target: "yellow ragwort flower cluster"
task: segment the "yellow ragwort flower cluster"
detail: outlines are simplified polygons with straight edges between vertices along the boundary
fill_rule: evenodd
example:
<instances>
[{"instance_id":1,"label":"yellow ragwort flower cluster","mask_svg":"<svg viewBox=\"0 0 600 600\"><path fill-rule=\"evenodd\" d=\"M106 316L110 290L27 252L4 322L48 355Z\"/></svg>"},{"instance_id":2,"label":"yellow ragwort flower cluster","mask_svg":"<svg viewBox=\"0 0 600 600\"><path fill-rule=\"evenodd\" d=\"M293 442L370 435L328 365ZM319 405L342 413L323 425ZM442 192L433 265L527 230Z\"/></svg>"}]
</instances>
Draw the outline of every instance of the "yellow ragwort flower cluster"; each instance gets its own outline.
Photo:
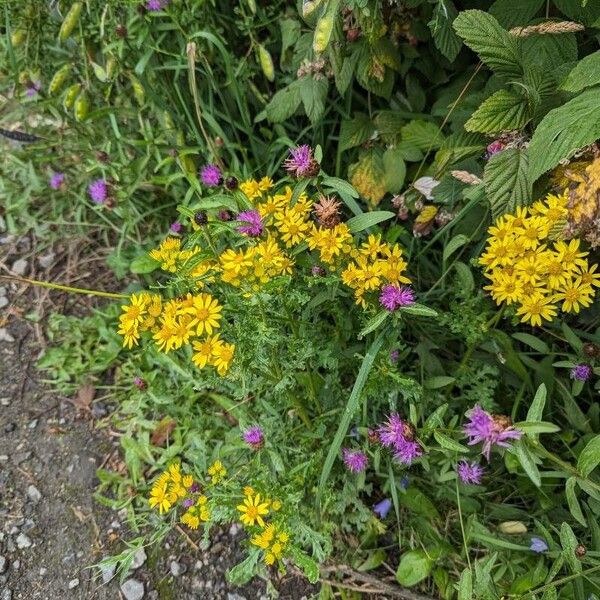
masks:
<instances>
[{"instance_id":1,"label":"yellow ragwort flower cluster","mask_svg":"<svg viewBox=\"0 0 600 600\"><path fill-rule=\"evenodd\" d=\"M578 313L582 307L589 307L595 295L594 287L600 286L600 274L596 274L597 265L590 266L586 257L588 253L581 250L579 238L566 241L553 239L564 225L567 215L567 196L548 195L544 200L538 201L528 208L518 208L515 214L502 215L488 231L489 235L486 248L479 261L484 267L486 277L492 282L483 288L490 291L497 304L515 305L522 322L528 322L534 326L541 326L543 320L550 321L557 315L559 307L564 312Z\"/></svg>"}]
</instances>

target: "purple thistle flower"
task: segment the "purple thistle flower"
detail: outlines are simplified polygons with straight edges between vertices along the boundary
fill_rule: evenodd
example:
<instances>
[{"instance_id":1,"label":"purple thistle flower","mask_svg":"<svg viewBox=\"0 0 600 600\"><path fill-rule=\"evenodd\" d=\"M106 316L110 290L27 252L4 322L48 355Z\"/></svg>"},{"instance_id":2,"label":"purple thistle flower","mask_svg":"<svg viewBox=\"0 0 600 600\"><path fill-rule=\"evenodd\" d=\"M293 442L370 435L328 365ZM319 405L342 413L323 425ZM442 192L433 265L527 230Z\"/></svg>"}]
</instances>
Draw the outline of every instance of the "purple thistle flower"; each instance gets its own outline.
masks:
<instances>
[{"instance_id":1,"label":"purple thistle flower","mask_svg":"<svg viewBox=\"0 0 600 600\"><path fill-rule=\"evenodd\" d=\"M318 162L314 159L311 147L307 145L302 145L289 150L289 156L284 162L284 167L289 174L297 178L308 177L312 177L317 175L320 169Z\"/></svg>"},{"instance_id":2,"label":"purple thistle flower","mask_svg":"<svg viewBox=\"0 0 600 600\"><path fill-rule=\"evenodd\" d=\"M209 187L215 187L221 184L222 180L222 174L220 169L217 165L213 164L208 164L203 166L200 172L200 177L203 184Z\"/></svg>"},{"instance_id":3,"label":"purple thistle flower","mask_svg":"<svg viewBox=\"0 0 600 600\"><path fill-rule=\"evenodd\" d=\"M414 304L415 300L414 293L411 289L405 286L390 285L386 285L382 287L379 299L381 305L389 311L393 311L400 307Z\"/></svg>"},{"instance_id":4,"label":"purple thistle flower","mask_svg":"<svg viewBox=\"0 0 600 600\"><path fill-rule=\"evenodd\" d=\"M348 470L354 473L358 473L364 471L368 464L368 458L366 454L360 451L351 450L347 448L343 448L343 460Z\"/></svg>"},{"instance_id":5,"label":"purple thistle flower","mask_svg":"<svg viewBox=\"0 0 600 600\"><path fill-rule=\"evenodd\" d=\"M533 552L540 553L546 552L549 548L547 544L543 539L536 537L531 537L531 543L530 548Z\"/></svg>"},{"instance_id":6,"label":"purple thistle flower","mask_svg":"<svg viewBox=\"0 0 600 600\"><path fill-rule=\"evenodd\" d=\"M193 506L194 504L194 499L190 498L186 498L183 502L183 506L186 508L189 508Z\"/></svg>"},{"instance_id":7,"label":"purple thistle flower","mask_svg":"<svg viewBox=\"0 0 600 600\"><path fill-rule=\"evenodd\" d=\"M316 265L311 268L311 273L313 277L320 277L325 275L325 270L320 266Z\"/></svg>"},{"instance_id":8,"label":"purple thistle flower","mask_svg":"<svg viewBox=\"0 0 600 600\"><path fill-rule=\"evenodd\" d=\"M571 369L570 373L570 377L578 381L586 381L592 376L593 372L593 368L589 364L581 363L576 365Z\"/></svg>"},{"instance_id":9,"label":"purple thistle flower","mask_svg":"<svg viewBox=\"0 0 600 600\"><path fill-rule=\"evenodd\" d=\"M106 199L108 194L106 182L102 179L97 179L90 184L88 188L88 192L90 197L94 203L99 204L103 204Z\"/></svg>"},{"instance_id":10,"label":"purple thistle flower","mask_svg":"<svg viewBox=\"0 0 600 600\"><path fill-rule=\"evenodd\" d=\"M263 432L261 428L257 426L253 426L246 430L243 434L243 441L255 449L260 449L264 444L264 436Z\"/></svg>"},{"instance_id":11,"label":"purple thistle flower","mask_svg":"<svg viewBox=\"0 0 600 600\"><path fill-rule=\"evenodd\" d=\"M218 216L219 220L224 221L230 221L231 219L231 215L229 211L225 210L221 210L218 212Z\"/></svg>"},{"instance_id":12,"label":"purple thistle flower","mask_svg":"<svg viewBox=\"0 0 600 600\"><path fill-rule=\"evenodd\" d=\"M133 380L134 385L139 389L144 391L147 387L147 386L146 382L140 377L139 376L135 376Z\"/></svg>"},{"instance_id":13,"label":"purple thistle flower","mask_svg":"<svg viewBox=\"0 0 600 600\"><path fill-rule=\"evenodd\" d=\"M190 488L190 492L192 493L196 493L200 491L200 486L197 482L193 482L191 487Z\"/></svg>"},{"instance_id":14,"label":"purple thistle flower","mask_svg":"<svg viewBox=\"0 0 600 600\"><path fill-rule=\"evenodd\" d=\"M484 469L480 465L475 462L469 463L466 461L460 461L457 466L457 472L460 479L463 483L472 484L480 484Z\"/></svg>"},{"instance_id":15,"label":"purple thistle flower","mask_svg":"<svg viewBox=\"0 0 600 600\"><path fill-rule=\"evenodd\" d=\"M182 229L182 224L178 222L175 222L171 224L169 229L170 229L171 232L177 234L181 233Z\"/></svg>"},{"instance_id":16,"label":"purple thistle flower","mask_svg":"<svg viewBox=\"0 0 600 600\"><path fill-rule=\"evenodd\" d=\"M237 227L238 232L254 237L257 237L261 235L263 231L263 226L260 214L256 209L239 213L236 220L245 223Z\"/></svg>"},{"instance_id":17,"label":"purple thistle flower","mask_svg":"<svg viewBox=\"0 0 600 600\"><path fill-rule=\"evenodd\" d=\"M392 364L394 364L398 362L400 354L400 351L397 349L395 349L390 352L389 359Z\"/></svg>"},{"instance_id":18,"label":"purple thistle flower","mask_svg":"<svg viewBox=\"0 0 600 600\"><path fill-rule=\"evenodd\" d=\"M381 519L385 519L390 510L392 506L392 503L389 499L385 498L373 506L373 512Z\"/></svg>"},{"instance_id":19,"label":"purple thistle flower","mask_svg":"<svg viewBox=\"0 0 600 600\"><path fill-rule=\"evenodd\" d=\"M27 97L32 97L36 95L41 88L41 82L39 81L31 82L31 83L32 84L27 87L25 92Z\"/></svg>"},{"instance_id":20,"label":"purple thistle flower","mask_svg":"<svg viewBox=\"0 0 600 600\"><path fill-rule=\"evenodd\" d=\"M49 184L52 189L56 190L60 188L63 183L65 179L65 174L60 172L56 172L51 176Z\"/></svg>"},{"instance_id":21,"label":"purple thistle flower","mask_svg":"<svg viewBox=\"0 0 600 600\"><path fill-rule=\"evenodd\" d=\"M146 9L153 12L158 11L159 11L165 6L168 4L168 0L147 0L146 5Z\"/></svg>"},{"instance_id":22,"label":"purple thistle flower","mask_svg":"<svg viewBox=\"0 0 600 600\"><path fill-rule=\"evenodd\" d=\"M487 146L485 156L484 154L484 159L489 160L493 156L504 150L505 144L499 140L495 140Z\"/></svg>"},{"instance_id":23,"label":"purple thistle flower","mask_svg":"<svg viewBox=\"0 0 600 600\"><path fill-rule=\"evenodd\" d=\"M466 436L470 438L467 444L472 445L482 442L482 453L488 461L491 449L494 444L501 447L511 447L507 440L518 439L522 436L522 432L513 428L509 418L499 415L493 415L483 410L478 404L474 408L467 412L469 422L464 426L463 431Z\"/></svg>"},{"instance_id":24,"label":"purple thistle flower","mask_svg":"<svg viewBox=\"0 0 600 600\"><path fill-rule=\"evenodd\" d=\"M415 459L421 456L423 452L418 442L404 439L401 443L395 445L394 459L403 464L410 466Z\"/></svg>"},{"instance_id":25,"label":"purple thistle flower","mask_svg":"<svg viewBox=\"0 0 600 600\"><path fill-rule=\"evenodd\" d=\"M387 422L379 427L379 441L386 447L395 446L401 444L405 441L405 432L407 426L397 413L392 413L388 418Z\"/></svg>"}]
</instances>

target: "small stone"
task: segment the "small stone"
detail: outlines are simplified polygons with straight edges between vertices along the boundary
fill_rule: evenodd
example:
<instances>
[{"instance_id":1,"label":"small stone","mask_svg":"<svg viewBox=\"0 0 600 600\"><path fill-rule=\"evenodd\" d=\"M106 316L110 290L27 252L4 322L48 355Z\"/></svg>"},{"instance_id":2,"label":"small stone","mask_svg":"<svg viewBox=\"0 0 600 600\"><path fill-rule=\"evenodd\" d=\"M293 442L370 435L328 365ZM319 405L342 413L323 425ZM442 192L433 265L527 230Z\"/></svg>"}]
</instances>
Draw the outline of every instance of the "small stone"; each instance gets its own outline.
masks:
<instances>
[{"instance_id":1,"label":"small stone","mask_svg":"<svg viewBox=\"0 0 600 600\"><path fill-rule=\"evenodd\" d=\"M122 584L120 588L126 600L141 600L144 595L144 585L140 581L133 579L129 579Z\"/></svg>"},{"instance_id":2,"label":"small stone","mask_svg":"<svg viewBox=\"0 0 600 600\"><path fill-rule=\"evenodd\" d=\"M50 267L54 261L56 256L54 252L50 251L52 252L50 252L39 257L38 256L38 261L40 265L43 269L46 269Z\"/></svg>"},{"instance_id":3,"label":"small stone","mask_svg":"<svg viewBox=\"0 0 600 600\"><path fill-rule=\"evenodd\" d=\"M5 406L9 406L10 404L10 398L6 397L2 397L4 398L0 398L0 405Z\"/></svg>"},{"instance_id":4,"label":"small stone","mask_svg":"<svg viewBox=\"0 0 600 600\"><path fill-rule=\"evenodd\" d=\"M26 535L22 533L17 536L16 541L17 546L19 549L23 549L28 548L32 546L32 542L30 538Z\"/></svg>"},{"instance_id":5,"label":"small stone","mask_svg":"<svg viewBox=\"0 0 600 600\"><path fill-rule=\"evenodd\" d=\"M8 561L4 556L0 555L0 574L1 574L5 573L8 567Z\"/></svg>"},{"instance_id":6,"label":"small stone","mask_svg":"<svg viewBox=\"0 0 600 600\"><path fill-rule=\"evenodd\" d=\"M35 504L36 504L41 500L42 496L39 490L33 485L29 485L28 489L27 490L27 494L31 501Z\"/></svg>"},{"instance_id":7,"label":"small stone","mask_svg":"<svg viewBox=\"0 0 600 600\"><path fill-rule=\"evenodd\" d=\"M93 404L91 411L92 415L95 419L99 419L105 417L108 413L108 409L107 411L106 405L101 402L98 402Z\"/></svg>"},{"instance_id":8,"label":"small stone","mask_svg":"<svg viewBox=\"0 0 600 600\"><path fill-rule=\"evenodd\" d=\"M158 591L154 590L153 590L149 592L148 596L148 600L159 600L160 597Z\"/></svg>"},{"instance_id":9,"label":"small stone","mask_svg":"<svg viewBox=\"0 0 600 600\"><path fill-rule=\"evenodd\" d=\"M7 455L0 455L0 462L5 462L9 460L9 456Z\"/></svg>"},{"instance_id":10,"label":"small stone","mask_svg":"<svg viewBox=\"0 0 600 600\"><path fill-rule=\"evenodd\" d=\"M17 426L14 422L10 422L5 425L4 430L5 433L9 433L14 432Z\"/></svg>"},{"instance_id":11,"label":"small stone","mask_svg":"<svg viewBox=\"0 0 600 600\"><path fill-rule=\"evenodd\" d=\"M35 419L28 424L28 428L30 429L34 429L37 427L38 421L39 420Z\"/></svg>"},{"instance_id":12,"label":"small stone","mask_svg":"<svg viewBox=\"0 0 600 600\"><path fill-rule=\"evenodd\" d=\"M173 576L176 577L180 576L181 574L185 572L185 568L183 565L176 561L171 561L170 566L170 571Z\"/></svg>"},{"instance_id":13,"label":"small stone","mask_svg":"<svg viewBox=\"0 0 600 600\"><path fill-rule=\"evenodd\" d=\"M140 548L135 554L131 565L131 569L135 570L141 567L145 563L147 556L143 548Z\"/></svg>"},{"instance_id":14,"label":"small stone","mask_svg":"<svg viewBox=\"0 0 600 600\"><path fill-rule=\"evenodd\" d=\"M17 559L12 562L12 568L14 571L18 571L20 569L21 561L18 559Z\"/></svg>"},{"instance_id":15,"label":"small stone","mask_svg":"<svg viewBox=\"0 0 600 600\"><path fill-rule=\"evenodd\" d=\"M103 584L106 584L111 581L115 574L116 568L116 563L102 564L101 562L100 569ZM105 560L109 557L105 557L101 560Z\"/></svg>"},{"instance_id":16,"label":"small stone","mask_svg":"<svg viewBox=\"0 0 600 600\"><path fill-rule=\"evenodd\" d=\"M25 259L21 258L21 259L16 260L12 265L11 269L13 273L19 276L20 276L24 275L27 269L28 265L27 261Z\"/></svg>"},{"instance_id":17,"label":"small stone","mask_svg":"<svg viewBox=\"0 0 600 600\"><path fill-rule=\"evenodd\" d=\"M10 334L8 332L5 328L0 328L0 342L3 341L10 343L14 342L15 338Z\"/></svg>"},{"instance_id":18,"label":"small stone","mask_svg":"<svg viewBox=\"0 0 600 600\"><path fill-rule=\"evenodd\" d=\"M43 567L39 569L39 575L42 576L43 576L47 575L48 571L48 569Z\"/></svg>"},{"instance_id":19,"label":"small stone","mask_svg":"<svg viewBox=\"0 0 600 600\"><path fill-rule=\"evenodd\" d=\"M69 581L68 586L69 589L73 589L77 587L79 584L80 583L78 578L76 578Z\"/></svg>"},{"instance_id":20,"label":"small stone","mask_svg":"<svg viewBox=\"0 0 600 600\"><path fill-rule=\"evenodd\" d=\"M241 530L242 529L241 525L237 523L233 523L230 527L229 530L229 534L231 537L235 537Z\"/></svg>"},{"instance_id":21,"label":"small stone","mask_svg":"<svg viewBox=\"0 0 600 600\"><path fill-rule=\"evenodd\" d=\"M227 600L247 600L245 596L240 595L236 593L228 593L227 596Z\"/></svg>"},{"instance_id":22,"label":"small stone","mask_svg":"<svg viewBox=\"0 0 600 600\"><path fill-rule=\"evenodd\" d=\"M9 303L9 301L7 297L5 296L0 296L0 308L5 308Z\"/></svg>"},{"instance_id":23,"label":"small stone","mask_svg":"<svg viewBox=\"0 0 600 600\"><path fill-rule=\"evenodd\" d=\"M2 594L0 598L2 600L12 600L12 592L10 589L6 588L2 591Z\"/></svg>"}]
</instances>

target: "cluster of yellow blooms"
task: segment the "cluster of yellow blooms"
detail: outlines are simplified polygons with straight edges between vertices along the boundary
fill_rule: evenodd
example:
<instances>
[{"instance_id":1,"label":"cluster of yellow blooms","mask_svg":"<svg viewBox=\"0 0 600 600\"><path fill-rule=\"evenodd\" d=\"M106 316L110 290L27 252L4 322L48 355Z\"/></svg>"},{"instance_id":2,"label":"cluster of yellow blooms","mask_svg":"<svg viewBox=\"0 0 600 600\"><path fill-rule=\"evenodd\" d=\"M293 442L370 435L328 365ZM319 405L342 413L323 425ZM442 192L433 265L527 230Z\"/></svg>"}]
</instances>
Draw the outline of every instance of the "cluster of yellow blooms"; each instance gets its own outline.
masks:
<instances>
[{"instance_id":1,"label":"cluster of yellow blooms","mask_svg":"<svg viewBox=\"0 0 600 600\"><path fill-rule=\"evenodd\" d=\"M195 352L192 357L193 362L201 368L207 365L214 366L220 375L225 375L232 361L236 345L221 340L218 333L213 335L214 331L219 328L222 317L222 307L217 300L207 293L201 293L194 295L190 293L183 297L164 301L160 295L143 292L139 294L132 294L129 300L129 304L123 305L118 333L123 336L123 345L129 349L138 344L141 332L150 331L159 351L167 353L191 342Z\"/></svg>"},{"instance_id":2,"label":"cluster of yellow blooms","mask_svg":"<svg viewBox=\"0 0 600 600\"><path fill-rule=\"evenodd\" d=\"M263 518L271 512L278 512L281 508L281 502L277 500L264 499L250 487L245 487L244 492L244 501L236 508L241 513L240 520L247 527L259 526L261 530L251 538L251 543L264 551L264 564L271 565L283 557L290 538L288 533L281 525L274 523L266 523Z\"/></svg>"},{"instance_id":3,"label":"cluster of yellow blooms","mask_svg":"<svg viewBox=\"0 0 600 600\"><path fill-rule=\"evenodd\" d=\"M596 274L597 265L590 266L586 258L588 253L581 251L579 239L553 241L564 226L567 216L568 197L564 194L560 196L550 195L527 208L518 208L516 213L501 216L489 230L489 236L486 248L479 261L485 268L485 276L492 281L486 288L497 303L516 304L518 314L523 322L529 322L534 326L541 326L544 319L550 321L557 315L559 303L562 311L578 313L581 307L589 307L595 294L594 286L600 286L600 274Z\"/></svg>"}]
</instances>

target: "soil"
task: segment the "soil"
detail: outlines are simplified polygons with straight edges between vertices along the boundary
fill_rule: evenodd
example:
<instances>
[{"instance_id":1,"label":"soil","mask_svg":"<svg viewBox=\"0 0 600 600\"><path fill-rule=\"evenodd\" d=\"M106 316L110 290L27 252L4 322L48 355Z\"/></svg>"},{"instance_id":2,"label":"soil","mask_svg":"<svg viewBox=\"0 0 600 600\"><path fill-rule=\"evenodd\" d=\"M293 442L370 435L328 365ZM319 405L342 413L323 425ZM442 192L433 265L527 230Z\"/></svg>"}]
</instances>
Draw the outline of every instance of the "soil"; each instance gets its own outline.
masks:
<instances>
[{"instance_id":1,"label":"soil","mask_svg":"<svg viewBox=\"0 0 600 600\"><path fill-rule=\"evenodd\" d=\"M243 559L243 551L239 542L243 534L237 526L211 534L210 544L205 548L175 530L160 547L146 548L135 564L136 568L125 575L124 589L118 579L105 570L103 583L102 572L93 566L104 557L117 554L126 548L125 542L136 536L127 529L125 515L98 504L93 497L97 483L96 470L119 455L118 440L109 427L97 428L93 410L82 412L70 398L63 397L42 381L44 375L36 370L36 363L46 343L43 334L44 318L52 310L67 314L83 314L92 307L91 300L84 296L74 297L0 279L0 600L115 599L142 598L131 594L143 585L143 598L151 600L267 600L265 581L255 580L243 588L233 588L225 579L225 571ZM64 262L72 259L72 248L58 248L42 268L32 257L35 244L28 238L17 239L0 233L0 275L9 275L24 268L21 276L65 282L74 269ZM72 285L110 289L111 274L106 274L101 260L91 260L88 254L84 274ZM316 590L300 578L289 578L278 584L281 600L310 599Z\"/></svg>"}]
</instances>

